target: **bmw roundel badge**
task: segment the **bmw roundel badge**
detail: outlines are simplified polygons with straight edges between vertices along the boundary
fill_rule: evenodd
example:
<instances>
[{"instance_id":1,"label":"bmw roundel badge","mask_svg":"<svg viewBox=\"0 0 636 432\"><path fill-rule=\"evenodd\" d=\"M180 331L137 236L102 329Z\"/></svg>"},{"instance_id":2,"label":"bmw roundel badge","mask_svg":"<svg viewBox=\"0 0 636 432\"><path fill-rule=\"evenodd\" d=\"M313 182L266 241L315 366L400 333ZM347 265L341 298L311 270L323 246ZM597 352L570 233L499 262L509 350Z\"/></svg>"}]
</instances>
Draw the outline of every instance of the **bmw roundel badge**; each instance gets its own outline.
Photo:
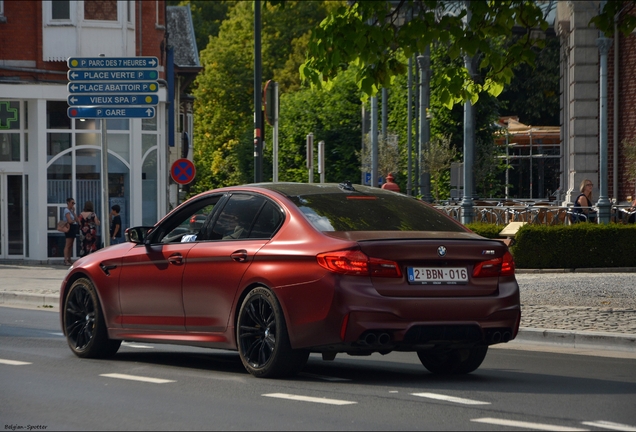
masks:
<instances>
[{"instance_id":1,"label":"bmw roundel badge","mask_svg":"<svg viewBox=\"0 0 636 432\"><path fill-rule=\"evenodd\" d=\"M443 246L439 246L437 250L437 252L440 257L444 257L446 255L447 249Z\"/></svg>"}]
</instances>

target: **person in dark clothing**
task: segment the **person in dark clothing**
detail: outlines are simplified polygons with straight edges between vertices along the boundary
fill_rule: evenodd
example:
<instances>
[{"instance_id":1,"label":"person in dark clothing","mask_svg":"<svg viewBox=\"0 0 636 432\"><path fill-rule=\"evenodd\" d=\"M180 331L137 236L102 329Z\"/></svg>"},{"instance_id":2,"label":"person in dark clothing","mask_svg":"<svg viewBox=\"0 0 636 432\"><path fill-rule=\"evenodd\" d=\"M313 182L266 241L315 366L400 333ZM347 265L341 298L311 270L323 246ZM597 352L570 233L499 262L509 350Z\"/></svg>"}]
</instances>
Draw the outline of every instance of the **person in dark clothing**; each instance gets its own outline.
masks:
<instances>
[{"instance_id":1,"label":"person in dark clothing","mask_svg":"<svg viewBox=\"0 0 636 432\"><path fill-rule=\"evenodd\" d=\"M80 256L84 256L96 251L97 247L98 226L100 225L100 221L95 212L93 204L91 201L86 201L82 211L79 216L80 227L79 231L80 245Z\"/></svg>"},{"instance_id":2,"label":"person in dark clothing","mask_svg":"<svg viewBox=\"0 0 636 432\"><path fill-rule=\"evenodd\" d=\"M588 221L591 222L596 222L596 212L591 208L593 204L592 201L592 194L593 184L590 180L586 179L580 185L580 193L577 197L572 208L571 221L573 223Z\"/></svg>"},{"instance_id":3,"label":"person in dark clothing","mask_svg":"<svg viewBox=\"0 0 636 432\"><path fill-rule=\"evenodd\" d=\"M122 239L122 226L120 214L119 214L121 209L119 205L116 204L111 207L111 217L110 232L111 242L110 240L111 245L117 244L121 243Z\"/></svg>"}]
</instances>

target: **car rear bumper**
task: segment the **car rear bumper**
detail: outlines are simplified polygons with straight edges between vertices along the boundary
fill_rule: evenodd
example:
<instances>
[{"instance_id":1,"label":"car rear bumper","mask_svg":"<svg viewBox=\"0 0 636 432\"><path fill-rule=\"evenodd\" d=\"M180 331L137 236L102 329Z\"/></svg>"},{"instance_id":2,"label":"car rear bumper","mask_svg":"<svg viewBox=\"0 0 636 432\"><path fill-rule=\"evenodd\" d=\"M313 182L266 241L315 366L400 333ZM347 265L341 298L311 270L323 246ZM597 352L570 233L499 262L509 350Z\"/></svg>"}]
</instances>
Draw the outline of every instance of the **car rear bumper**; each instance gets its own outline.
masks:
<instances>
[{"instance_id":1,"label":"car rear bumper","mask_svg":"<svg viewBox=\"0 0 636 432\"><path fill-rule=\"evenodd\" d=\"M289 323L290 340L294 348L306 348L316 351L354 352L399 350L413 351L441 345L459 345L492 344L506 342L517 335L521 314L518 284L514 277L500 279L497 292L491 296L410 298L381 296L374 290L356 283L341 283L335 290L328 313L322 319L315 321L298 321Z\"/></svg>"}]
</instances>

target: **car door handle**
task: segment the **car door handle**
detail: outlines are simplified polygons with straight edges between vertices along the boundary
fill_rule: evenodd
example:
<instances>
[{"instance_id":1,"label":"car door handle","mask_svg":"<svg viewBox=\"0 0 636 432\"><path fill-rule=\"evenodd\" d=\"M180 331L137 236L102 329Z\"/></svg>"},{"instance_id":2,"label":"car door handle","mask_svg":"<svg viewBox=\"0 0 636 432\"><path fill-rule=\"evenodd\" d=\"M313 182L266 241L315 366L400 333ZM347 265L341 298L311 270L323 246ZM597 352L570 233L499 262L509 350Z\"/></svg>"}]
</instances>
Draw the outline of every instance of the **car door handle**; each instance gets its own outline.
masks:
<instances>
[{"instance_id":1,"label":"car door handle","mask_svg":"<svg viewBox=\"0 0 636 432\"><path fill-rule=\"evenodd\" d=\"M243 262L247 261L248 256L246 250L240 250L233 252L231 255L232 260L239 262Z\"/></svg>"},{"instance_id":2,"label":"car door handle","mask_svg":"<svg viewBox=\"0 0 636 432\"><path fill-rule=\"evenodd\" d=\"M168 257L168 261L170 264L177 265L181 265L183 262L183 256L180 254L175 254Z\"/></svg>"}]
</instances>

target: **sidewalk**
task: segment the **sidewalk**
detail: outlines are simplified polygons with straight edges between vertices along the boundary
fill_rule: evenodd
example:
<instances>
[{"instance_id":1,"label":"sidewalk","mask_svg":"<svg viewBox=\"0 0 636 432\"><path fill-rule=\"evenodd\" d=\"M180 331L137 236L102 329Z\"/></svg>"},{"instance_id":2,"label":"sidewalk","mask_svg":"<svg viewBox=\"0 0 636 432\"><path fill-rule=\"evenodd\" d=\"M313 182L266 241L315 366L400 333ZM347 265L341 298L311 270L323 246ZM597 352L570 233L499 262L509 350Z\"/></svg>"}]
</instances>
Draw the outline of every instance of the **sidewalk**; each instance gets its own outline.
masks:
<instances>
[{"instance_id":1,"label":"sidewalk","mask_svg":"<svg viewBox=\"0 0 636 432\"><path fill-rule=\"evenodd\" d=\"M636 279L632 282L636 269L592 269L584 273L565 270L555 271L519 270L517 276L521 290L522 312L521 328L518 336L511 344L534 344L565 348L621 351L636 354ZM59 298L60 284L69 269L65 266L45 264L38 265L10 264L0 263L0 306L31 308L59 311ZM582 280L576 280L574 274Z\"/></svg>"}]
</instances>

